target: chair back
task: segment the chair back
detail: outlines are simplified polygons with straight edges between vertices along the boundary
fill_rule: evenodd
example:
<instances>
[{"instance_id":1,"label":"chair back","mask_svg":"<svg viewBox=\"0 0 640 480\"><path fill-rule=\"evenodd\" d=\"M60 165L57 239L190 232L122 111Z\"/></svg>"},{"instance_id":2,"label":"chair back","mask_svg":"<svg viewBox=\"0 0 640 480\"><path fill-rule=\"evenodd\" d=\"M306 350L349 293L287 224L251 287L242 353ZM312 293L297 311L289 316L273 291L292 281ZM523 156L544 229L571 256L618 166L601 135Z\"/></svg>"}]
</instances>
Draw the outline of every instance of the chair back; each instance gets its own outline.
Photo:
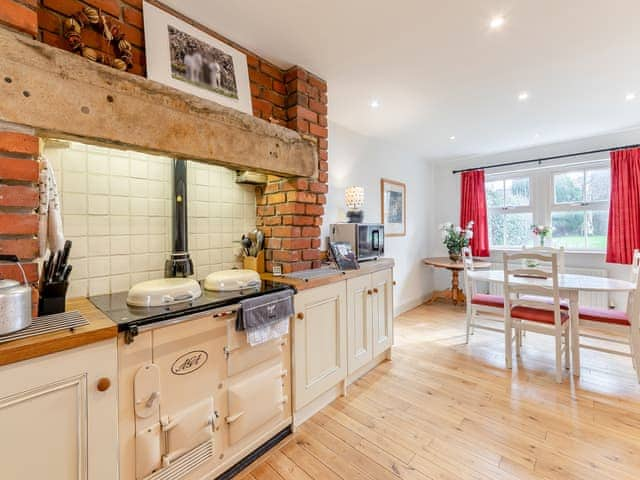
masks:
<instances>
[{"instance_id":1,"label":"chair back","mask_svg":"<svg viewBox=\"0 0 640 480\"><path fill-rule=\"evenodd\" d=\"M558 268L559 274L565 274L565 251L564 247L555 248L553 247L541 247L543 246L530 247L522 246L522 252L533 253L550 254L555 253L557 254L558 264Z\"/></svg>"},{"instance_id":2,"label":"chair back","mask_svg":"<svg viewBox=\"0 0 640 480\"><path fill-rule=\"evenodd\" d=\"M464 267L464 281L465 293L469 302L472 296L476 293L474 283L469 277L468 272L474 271L474 264L471 247L463 247L461 251L463 265Z\"/></svg>"},{"instance_id":3,"label":"chair back","mask_svg":"<svg viewBox=\"0 0 640 480\"><path fill-rule=\"evenodd\" d=\"M505 314L511 316L511 310L515 307L521 306L541 310L552 311L554 316L554 324L559 329L562 325L562 318L560 304L558 253L532 253L528 250L521 253L503 253L504 277ZM550 265L550 268L526 267L526 260L532 260ZM545 301L545 297L554 299L552 303ZM519 282L515 281L520 277L528 281Z\"/></svg>"}]
</instances>

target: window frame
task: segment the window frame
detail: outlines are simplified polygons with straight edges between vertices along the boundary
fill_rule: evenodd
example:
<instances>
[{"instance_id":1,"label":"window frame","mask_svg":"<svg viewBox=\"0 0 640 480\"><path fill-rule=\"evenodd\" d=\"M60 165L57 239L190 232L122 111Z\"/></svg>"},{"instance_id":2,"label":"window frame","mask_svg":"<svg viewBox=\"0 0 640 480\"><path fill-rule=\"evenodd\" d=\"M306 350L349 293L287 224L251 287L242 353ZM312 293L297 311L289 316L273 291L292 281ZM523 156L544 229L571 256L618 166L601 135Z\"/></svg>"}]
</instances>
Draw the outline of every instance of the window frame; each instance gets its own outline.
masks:
<instances>
[{"instance_id":1,"label":"window frame","mask_svg":"<svg viewBox=\"0 0 640 480\"><path fill-rule=\"evenodd\" d=\"M535 219L535 214L533 209L532 188L532 179L530 175L524 174L517 174L513 175L507 175L489 179L485 179L485 191L486 189L486 184L490 182L502 181L503 183L503 207L489 207L487 203L487 219L490 224L490 218L491 214L500 214L504 216L508 214L531 213L533 219ZM506 202L506 196L507 192L505 183L509 180L513 181L527 179L529 183L529 200L528 205L516 206L504 206ZM518 246L505 244L497 246L490 245L490 249L502 249L506 250L514 248ZM506 230L502 238L506 239ZM489 239L491 242L491 234Z\"/></svg>"},{"instance_id":2,"label":"window frame","mask_svg":"<svg viewBox=\"0 0 640 480\"><path fill-rule=\"evenodd\" d=\"M586 184L586 172L593 170L608 170L610 175L610 163L608 159L595 159L584 162L577 162L570 165L553 165L519 170L488 173L485 179L485 185L490 182L512 180L529 177L529 207L489 207L487 202L487 211L488 219L490 214L499 211L506 213L532 213L533 224L551 225L551 217L553 212L590 211L609 211L610 199L603 201L588 201L569 203L555 203L555 177L560 174L575 171L584 171L583 188ZM587 236L584 232L585 243L583 248L565 248L566 252L605 254L605 249L587 248ZM506 251L518 249L522 246L490 245L491 250ZM556 246L552 236L552 245Z\"/></svg>"}]
</instances>

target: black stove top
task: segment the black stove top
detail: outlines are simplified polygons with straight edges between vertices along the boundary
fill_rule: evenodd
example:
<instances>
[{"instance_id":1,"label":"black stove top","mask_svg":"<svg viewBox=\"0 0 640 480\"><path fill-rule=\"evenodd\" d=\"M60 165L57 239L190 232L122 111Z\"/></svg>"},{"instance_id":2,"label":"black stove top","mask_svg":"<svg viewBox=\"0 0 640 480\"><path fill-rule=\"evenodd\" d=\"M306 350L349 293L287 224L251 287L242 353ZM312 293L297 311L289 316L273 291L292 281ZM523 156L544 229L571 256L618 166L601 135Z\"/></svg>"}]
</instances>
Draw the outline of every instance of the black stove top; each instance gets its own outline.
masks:
<instances>
[{"instance_id":1,"label":"black stove top","mask_svg":"<svg viewBox=\"0 0 640 480\"><path fill-rule=\"evenodd\" d=\"M262 281L260 287L242 290L222 292L216 292L204 290L202 296L190 302L177 303L169 306L151 307L133 307L126 304L127 292L90 297L89 300L100 310L118 325L119 331L124 331L134 327L169 319L235 304L244 299L293 288L291 286L271 281Z\"/></svg>"}]
</instances>

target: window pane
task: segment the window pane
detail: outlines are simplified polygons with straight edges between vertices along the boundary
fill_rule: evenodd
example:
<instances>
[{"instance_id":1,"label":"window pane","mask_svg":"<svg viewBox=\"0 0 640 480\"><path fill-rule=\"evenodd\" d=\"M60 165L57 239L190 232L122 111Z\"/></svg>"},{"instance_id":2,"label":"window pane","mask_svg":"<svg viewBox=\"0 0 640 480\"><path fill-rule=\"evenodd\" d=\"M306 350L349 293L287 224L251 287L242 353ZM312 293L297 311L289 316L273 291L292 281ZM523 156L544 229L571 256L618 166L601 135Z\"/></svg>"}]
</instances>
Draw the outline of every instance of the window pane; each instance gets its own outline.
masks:
<instances>
[{"instance_id":1,"label":"window pane","mask_svg":"<svg viewBox=\"0 0 640 480\"><path fill-rule=\"evenodd\" d=\"M502 213L494 212L489 212L489 228L490 246L504 246L504 216Z\"/></svg>"},{"instance_id":2,"label":"window pane","mask_svg":"<svg viewBox=\"0 0 640 480\"><path fill-rule=\"evenodd\" d=\"M518 213L516 214L505 214L504 224L505 236L505 245L518 247L525 245L532 245L532 240L530 227L533 222L533 217L532 213Z\"/></svg>"},{"instance_id":3,"label":"window pane","mask_svg":"<svg viewBox=\"0 0 640 480\"><path fill-rule=\"evenodd\" d=\"M606 201L609 199L610 189L610 169L599 169L597 170L590 170L586 172L586 201Z\"/></svg>"},{"instance_id":4,"label":"window pane","mask_svg":"<svg viewBox=\"0 0 640 480\"><path fill-rule=\"evenodd\" d=\"M583 249L586 247L585 242L583 225L584 227L585 212L581 211L575 211L571 212L553 212L551 218L553 230L552 234L554 246L563 246L568 249Z\"/></svg>"},{"instance_id":5,"label":"window pane","mask_svg":"<svg viewBox=\"0 0 640 480\"><path fill-rule=\"evenodd\" d=\"M588 211L585 216L587 233L586 248L597 250L606 250L606 242L608 231L608 211L604 210L602 211Z\"/></svg>"},{"instance_id":6,"label":"window pane","mask_svg":"<svg viewBox=\"0 0 640 480\"><path fill-rule=\"evenodd\" d=\"M506 195L505 206L515 207L520 206L529 206L529 178L520 178L522 179L506 180L505 183L505 191Z\"/></svg>"},{"instance_id":7,"label":"window pane","mask_svg":"<svg viewBox=\"0 0 640 480\"><path fill-rule=\"evenodd\" d=\"M486 182L485 187L488 207L504 207L504 181L492 181L490 182Z\"/></svg>"},{"instance_id":8,"label":"window pane","mask_svg":"<svg viewBox=\"0 0 640 480\"><path fill-rule=\"evenodd\" d=\"M584 172L569 172L565 173L554 175L554 181L555 203L574 203L584 201L584 193L583 188Z\"/></svg>"}]
</instances>

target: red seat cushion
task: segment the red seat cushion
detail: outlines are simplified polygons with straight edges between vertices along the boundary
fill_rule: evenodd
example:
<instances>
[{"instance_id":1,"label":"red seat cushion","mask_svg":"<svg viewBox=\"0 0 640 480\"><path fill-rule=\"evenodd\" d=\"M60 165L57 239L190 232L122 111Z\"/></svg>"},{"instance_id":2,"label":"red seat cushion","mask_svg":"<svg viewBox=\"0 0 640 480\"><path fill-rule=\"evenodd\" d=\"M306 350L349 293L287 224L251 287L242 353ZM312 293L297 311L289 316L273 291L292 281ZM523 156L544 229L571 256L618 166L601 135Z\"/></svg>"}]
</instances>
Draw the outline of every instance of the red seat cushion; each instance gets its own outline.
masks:
<instances>
[{"instance_id":1,"label":"red seat cushion","mask_svg":"<svg viewBox=\"0 0 640 480\"><path fill-rule=\"evenodd\" d=\"M555 322L553 311L528 307L522 306L516 306L511 309L511 317L514 318L535 322L549 324L553 325ZM565 311L561 311L561 322L564 323L569 319L569 314Z\"/></svg>"},{"instance_id":2,"label":"red seat cushion","mask_svg":"<svg viewBox=\"0 0 640 480\"><path fill-rule=\"evenodd\" d=\"M474 294L471 300L471 304L480 305L499 308L504 308L504 298L501 296L485 294Z\"/></svg>"},{"instance_id":3,"label":"red seat cushion","mask_svg":"<svg viewBox=\"0 0 640 480\"><path fill-rule=\"evenodd\" d=\"M624 311L616 310L608 310L586 307L579 307L579 319L584 320L619 325L630 326L630 322L628 316Z\"/></svg>"},{"instance_id":4,"label":"red seat cushion","mask_svg":"<svg viewBox=\"0 0 640 480\"><path fill-rule=\"evenodd\" d=\"M525 300L543 302L553 306L553 297L548 297L533 295L524 295L520 297L521 300ZM569 300L560 299L560 308L564 310L569 310Z\"/></svg>"}]
</instances>

